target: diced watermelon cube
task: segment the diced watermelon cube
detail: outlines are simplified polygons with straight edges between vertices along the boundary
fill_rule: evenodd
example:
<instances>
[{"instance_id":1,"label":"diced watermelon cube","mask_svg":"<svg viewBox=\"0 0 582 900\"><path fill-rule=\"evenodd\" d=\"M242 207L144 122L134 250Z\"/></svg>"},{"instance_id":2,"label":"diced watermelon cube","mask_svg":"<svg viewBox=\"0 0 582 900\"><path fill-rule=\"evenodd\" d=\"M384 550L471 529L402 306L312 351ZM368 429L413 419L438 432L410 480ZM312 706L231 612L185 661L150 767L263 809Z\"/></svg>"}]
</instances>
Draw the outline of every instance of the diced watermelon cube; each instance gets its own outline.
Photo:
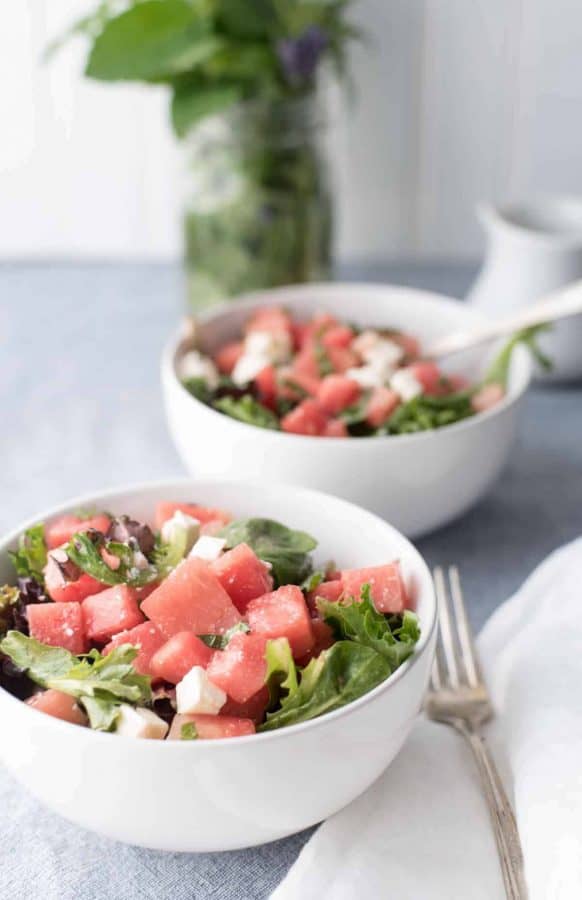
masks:
<instances>
[{"instance_id":1,"label":"diced watermelon cube","mask_svg":"<svg viewBox=\"0 0 582 900\"><path fill-rule=\"evenodd\" d=\"M323 346L328 349L337 347L344 348L349 347L354 337L354 332L348 326L342 325L333 326L326 330L322 337Z\"/></svg>"},{"instance_id":2,"label":"diced watermelon cube","mask_svg":"<svg viewBox=\"0 0 582 900\"><path fill-rule=\"evenodd\" d=\"M132 628L146 620L141 612L138 603L138 594L136 590L124 584L114 586L86 598L83 602L82 606L87 636L91 641L102 642L110 640L115 634Z\"/></svg>"},{"instance_id":3,"label":"diced watermelon cube","mask_svg":"<svg viewBox=\"0 0 582 900\"><path fill-rule=\"evenodd\" d=\"M505 391L502 385L497 383L490 383L479 389L473 396L471 402L472 407L475 412L483 412L492 408L502 401L505 395Z\"/></svg>"},{"instance_id":4,"label":"diced watermelon cube","mask_svg":"<svg viewBox=\"0 0 582 900\"><path fill-rule=\"evenodd\" d=\"M178 684L194 666L207 667L213 655L213 650L209 647L191 631L184 631L174 635L156 651L151 661L151 671L154 676L172 684Z\"/></svg>"},{"instance_id":5,"label":"diced watermelon cube","mask_svg":"<svg viewBox=\"0 0 582 900\"><path fill-rule=\"evenodd\" d=\"M315 379L319 379L321 374L318 360L313 345L307 340L293 361L292 370L299 375L303 375Z\"/></svg>"},{"instance_id":6,"label":"diced watermelon cube","mask_svg":"<svg viewBox=\"0 0 582 900\"><path fill-rule=\"evenodd\" d=\"M419 340L411 335L403 332L396 332L390 335L390 339L399 345L403 349L406 356L410 359L416 359L420 355L421 349Z\"/></svg>"},{"instance_id":7,"label":"diced watermelon cube","mask_svg":"<svg viewBox=\"0 0 582 900\"><path fill-rule=\"evenodd\" d=\"M167 638L181 631L192 631L197 634L205 634L209 633L222 634L241 620L241 616L225 590L207 562L197 557L188 557L175 568L170 574L142 604L142 610L146 616L156 623Z\"/></svg>"},{"instance_id":8,"label":"diced watermelon cube","mask_svg":"<svg viewBox=\"0 0 582 900\"><path fill-rule=\"evenodd\" d=\"M356 381L343 375L334 374L324 377L319 387L316 397L327 414L334 416L357 401L361 392L361 387Z\"/></svg>"},{"instance_id":9,"label":"diced watermelon cube","mask_svg":"<svg viewBox=\"0 0 582 900\"><path fill-rule=\"evenodd\" d=\"M279 370L277 381L277 390L278 396L288 399L301 399L306 394L310 396L316 396L321 382L319 379L302 373L297 371L292 367L284 367Z\"/></svg>"},{"instance_id":10,"label":"diced watermelon cube","mask_svg":"<svg viewBox=\"0 0 582 900\"><path fill-rule=\"evenodd\" d=\"M87 716L73 697L62 692L52 689L48 689L34 695L26 701L27 705L44 713L67 722L78 725L86 725L88 721Z\"/></svg>"},{"instance_id":11,"label":"diced watermelon cube","mask_svg":"<svg viewBox=\"0 0 582 900\"><path fill-rule=\"evenodd\" d=\"M320 338L327 332L340 324L336 318L330 313L323 312L315 315L307 325L306 333L308 339Z\"/></svg>"},{"instance_id":12,"label":"diced watermelon cube","mask_svg":"<svg viewBox=\"0 0 582 900\"><path fill-rule=\"evenodd\" d=\"M352 350L348 348L338 347L328 347L326 352L331 364L336 372L343 373L359 364L359 356Z\"/></svg>"},{"instance_id":13,"label":"diced watermelon cube","mask_svg":"<svg viewBox=\"0 0 582 900\"><path fill-rule=\"evenodd\" d=\"M252 632L268 638L286 637L289 641L294 657L300 657L309 652L315 642L308 608L302 592L296 585L285 585L272 592L253 600L248 604L246 612L247 619Z\"/></svg>"},{"instance_id":14,"label":"diced watermelon cube","mask_svg":"<svg viewBox=\"0 0 582 900\"><path fill-rule=\"evenodd\" d=\"M264 331L276 334L284 333L293 338L293 326L291 318L287 312L281 308L277 307L264 307L256 310L247 322L245 326L245 334L255 331Z\"/></svg>"},{"instance_id":15,"label":"diced watermelon cube","mask_svg":"<svg viewBox=\"0 0 582 900\"><path fill-rule=\"evenodd\" d=\"M56 602L65 603L71 602L79 603L89 596L101 592L106 586L83 571L76 580L67 581L60 575L58 568L49 564L44 570L45 584L48 595Z\"/></svg>"},{"instance_id":16,"label":"diced watermelon cube","mask_svg":"<svg viewBox=\"0 0 582 900\"><path fill-rule=\"evenodd\" d=\"M240 633L234 635L229 642L225 650L216 652L208 665L207 672L211 681L224 691L237 703L246 703L265 685L266 669L265 651L267 638L260 634L250 634Z\"/></svg>"},{"instance_id":17,"label":"diced watermelon cube","mask_svg":"<svg viewBox=\"0 0 582 900\"><path fill-rule=\"evenodd\" d=\"M399 405L400 401L400 397L397 392L386 387L381 386L373 389L372 393L368 401L366 409L366 420L371 427L380 427L389 418Z\"/></svg>"},{"instance_id":18,"label":"diced watermelon cube","mask_svg":"<svg viewBox=\"0 0 582 900\"><path fill-rule=\"evenodd\" d=\"M304 656L297 660L300 666L306 666L310 660L318 656L322 651L331 647L334 642L334 636L331 628L323 619L316 617L312 619L312 626L315 638L315 642L311 650Z\"/></svg>"},{"instance_id":19,"label":"diced watermelon cube","mask_svg":"<svg viewBox=\"0 0 582 900\"><path fill-rule=\"evenodd\" d=\"M244 351L244 345L242 341L235 341L226 344L215 354L214 361L220 372L226 375L230 375L239 359L242 355Z\"/></svg>"},{"instance_id":20,"label":"diced watermelon cube","mask_svg":"<svg viewBox=\"0 0 582 900\"><path fill-rule=\"evenodd\" d=\"M268 406L272 407L276 399L278 390L277 377L277 373L273 365L268 365L263 368L254 379L254 383L259 393L261 401Z\"/></svg>"},{"instance_id":21,"label":"diced watermelon cube","mask_svg":"<svg viewBox=\"0 0 582 900\"><path fill-rule=\"evenodd\" d=\"M88 645L86 637L81 604L74 602L49 602L38 604L30 604L26 606L26 615L28 620L30 636L44 644L55 647L61 647L76 655L87 653Z\"/></svg>"},{"instance_id":22,"label":"diced watermelon cube","mask_svg":"<svg viewBox=\"0 0 582 900\"><path fill-rule=\"evenodd\" d=\"M316 599L320 597L331 602L337 602L340 598L344 590L342 580L334 580L332 581L322 582L318 587L308 593L306 599L309 608L315 613L317 609L316 604Z\"/></svg>"},{"instance_id":23,"label":"diced watermelon cube","mask_svg":"<svg viewBox=\"0 0 582 900\"><path fill-rule=\"evenodd\" d=\"M298 351L303 347L308 337L308 333L309 325L306 323L294 320L292 323L293 345L295 350Z\"/></svg>"},{"instance_id":24,"label":"diced watermelon cube","mask_svg":"<svg viewBox=\"0 0 582 900\"><path fill-rule=\"evenodd\" d=\"M266 685L244 703L238 703L229 697L220 711L220 716L234 716L238 718L250 719L257 724L261 723L264 717L270 698L270 694Z\"/></svg>"},{"instance_id":25,"label":"diced watermelon cube","mask_svg":"<svg viewBox=\"0 0 582 900\"><path fill-rule=\"evenodd\" d=\"M313 399L306 399L282 418L281 423L282 430L288 433L292 433L302 435L321 435L325 430L327 423L327 417L323 409L317 400Z\"/></svg>"},{"instance_id":26,"label":"diced watermelon cube","mask_svg":"<svg viewBox=\"0 0 582 900\"><path fill-rule=\"evenodd\" d=\"M83 519L74 515L67 514L58 517L46 525L45 530L45 539L48 549L50 550L69 542L72 537L75 533L84 532L90 529L94 529L103 533L108 531L110 523L110 517L104 514L100 514L90 518Z\"/></svg>"},{"instance_id":27,"label":"diced watermelon cube","mask_svg":"<svg viewBox=\"0 0 582 900\"><path fill-rule=\"evenodd\" d=\"M199 520L201 524L219 520L225 525L231 521L232 516L229 512L219 509L207 507L192 503L161 502L157 504L155 514L155 524L157 529L161 529L162 525L168 520L172 518L175 512L179 511L183 513Z\"/></svg>"},{"instance_id":28,"label":"diced watermelon cube","mask_svg":"<svg viewBox=\"0 0 582 900\"><path fill-rule=\"evenodd\" d=\"M348 437L349 434L346 423L340 419L330 419L327 423L324 431L322 435L324 437Z\"/></svg>"},{"instance_id":29,"label":"diced watermelon cube","mask_svg":"<svg viewBox=\"0 0 582 900\"><path fill-rule=\"evenodd\" d=\"M153 676L151 662L154 655L167 640L156 625L151 622L146 622L128 630L117 634L103 650L103 654L107 655L115 648L125 644L130 644L138 649L138 654L132 663L137 672L141 674Z\"/></svg>"},{"instance_id":30,"label":"diced watermelon cube","mask_svg":"<svg viewBox=\"0 0 582 900\"><path fill-rule=\"evenodd\" d=\"M391 614L402 612L409 604L406 588L402 576L399 561L384 565L359 569L343 570L341 579L345 595L359 601L362 587L366 583L370 585L371 598L378 612Z\"/></svg>"},{"instance_id":31,"label":"diced watermelon cube","mask_svg":"<svg viewBox=\"0 0 582 900\"><path fill-rule=\"evenodd\" d=\"M250 719L240 718L231 716L195 714L182 715L178 714L174 718L166 740L182 740L182 728L185 724L192 723L195 728L198 739L212 739L231 738L248 735L255 733L255 725Z\"/></svg>"},{"instance_id":32,"label":"diced watermelon cube","mask_svg":"<svg viewBox=\"0 0 582 900\"><path fill-rule=\"evenodd\" d=\"M413 363L409 368L411 373L422 386L425 393L431 395L439 395L443 393L443 376L441 371L437 364L429 360Z\"/></svg>"},{"instance_id":33,"label":"diced watermelon cube","mask_svg":"<svg viewBox=\"0 0 582 900\"><path fill-rule=\"evenodd\" d=\"M250 547L246 543L242 543L227 551L210 564L212 570L238 610L244 614L249 601L273 590L273 579L266 563L259 559Z\"/></svg>"}]
</instances>

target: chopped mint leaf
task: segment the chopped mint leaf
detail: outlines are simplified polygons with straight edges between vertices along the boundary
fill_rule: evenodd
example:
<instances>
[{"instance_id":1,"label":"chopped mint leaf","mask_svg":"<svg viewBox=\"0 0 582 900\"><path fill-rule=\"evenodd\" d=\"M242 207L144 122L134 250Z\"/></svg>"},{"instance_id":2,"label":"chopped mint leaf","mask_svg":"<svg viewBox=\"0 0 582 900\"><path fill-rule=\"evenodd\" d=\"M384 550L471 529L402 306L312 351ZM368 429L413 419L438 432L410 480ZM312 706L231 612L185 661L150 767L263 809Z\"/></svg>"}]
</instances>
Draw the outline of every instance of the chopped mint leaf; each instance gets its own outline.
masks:
<instances>
[{"instance_id":1,"label":"chopped mint leaf","mask_svg":"<svg viewBox=\"0 0 582 900\"><path fill-rule=\"evenodd\" d=\"M231 396L224 396L214 401L213 406L216 410L228 416L244 423L271 430L279 430L279 422L277 416L269 409L261 404L251 394L246 394L239 398L235 398Z\"/></svg>"},{"instance_id":2,"label":"chopped mint leaf","mask_svg":"<svg viewBox=\"0 0 582 900\"><path fill-rule=\"evenodd\" d=\"M350 641L339 641L310 662L302 672L298 688L281 699L280 709L267 714L266 721L258 727L259 732L271 730L309 720L348 704L371 690L388 677L391 671L388 661L379 653L370 647Z\"/></svg>"},{"instance_id":3,"label":"chopped mint leaf","mask_svg":"<svg viewBox=\"0 0 582 900\"><path fill-rule=\"evenodd\" d=\"M81 657L76 657L67 650L49 646L15 631L10 631L0 643L0 651L10 658L15 665L26 672L31 680L43 687L55 689L74 697L84 706L89 717L91 726L97 730L110 730L116 720L118 706L123 702L143 705L151 700L151 682L149 677L137 673L132 663L138 653L137 649L128 644L116 647L106 656L102 656L96 649Z\"/></svg>"},{"instance_id":4,"label":"chopped mint leaf","mask_svg":"<svg viewBox=\"0 0 582 900\"><path fill-rule=\"evenodd\" d=\"M198 739L198 733L195 724L192 722L187 722L182 725L180 733L181 740L193 740Z\"/></svg>"},{"instance_id":5,"label":"chopped mint leaf","mask_svg":"<svg viewBox=\"0 0 582 900\"><path fill-rule=\"evenodd\" d=\"M19 577L31 577L44 586L43 570L47 562L47 549L45 541L43 524L38 524L27 529L20 538L17 552L8 553Z\"/></svg>"},{"instance_id":6,"label":"chopped mint leaf","mask_svg":"<svg viewBox=\"0 0 582 900\"><path fill-rule=\"evenodd\" d=\"M239 633L248 633L250 630L249 626L244 622L239 622L226 631L224 635L214 634L204 634L198 635L199 639L203 641L208 646L213 649L224 650L227 646L234 634Z\"/></svg>"},{"instance_id":7,"label":"chopped mint leaf","mask_svg":"<svg viewBox=\"0 0 582 900\"><path fill-rule=\"evenodd\" d=\"M259 558L271 564L273 576L277 586L285 584L301 584L311 573L313 565L310 553L317 545L315 539L305 532L291 529L271 519L258 518L239 519L226 526L219 534L227 540L227 547L232 548L241 543L247 543Z\"/></svg>"},{"instance_id":8,"label":"chopped mint leaf","mask_svg":"<svg viewBox=\"0 0 582 900\"><path fill-rule=\"evenodd\" d=\"M371 599L370 586L366 583L362 588L360 601L352 600L345 602L331 602L321 598L317 599L316 604L321 616L332 629L337 639L353 641L372 648L386 659L393 673L413 652L420 635L417 615L409 610L401 617L393 617L393 628L388 619L376 610Z\"/></svg>"}]
</instances>

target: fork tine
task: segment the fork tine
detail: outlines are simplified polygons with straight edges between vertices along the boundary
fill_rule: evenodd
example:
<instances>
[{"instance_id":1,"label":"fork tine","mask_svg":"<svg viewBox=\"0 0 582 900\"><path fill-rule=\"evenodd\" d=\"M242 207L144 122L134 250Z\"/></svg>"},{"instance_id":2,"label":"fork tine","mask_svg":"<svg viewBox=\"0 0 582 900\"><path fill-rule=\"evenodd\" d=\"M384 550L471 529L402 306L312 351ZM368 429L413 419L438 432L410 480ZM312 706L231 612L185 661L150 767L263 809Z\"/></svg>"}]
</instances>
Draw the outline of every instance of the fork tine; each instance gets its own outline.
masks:
<instances>
[{"instance_id":1,"label":"fork tine","mask_svg":"<svg viewBox=\"0 0 582 900\"><path fill-rule=\"evenodd\" d=\"M466 607L464 602L459 573L456 566L449 566L449 578L453 607L457 625L457 630L464 666L469 683L473 687L477 687L482 681L482 676L480 670L472 631L467 614Z\"/></svg>"},{"instance_id":2,"label":"fork tine","mask_svg":"<svg viewBox=\"0 0 582 900\"><path fill-rule=\"evenodd\" d=\"M455 646L447 589L442 568L438 566L433 571L433 576L438 603L440 634L448 678L452 687L459 687L460 679Z\"/></svg>"}]
</instances>

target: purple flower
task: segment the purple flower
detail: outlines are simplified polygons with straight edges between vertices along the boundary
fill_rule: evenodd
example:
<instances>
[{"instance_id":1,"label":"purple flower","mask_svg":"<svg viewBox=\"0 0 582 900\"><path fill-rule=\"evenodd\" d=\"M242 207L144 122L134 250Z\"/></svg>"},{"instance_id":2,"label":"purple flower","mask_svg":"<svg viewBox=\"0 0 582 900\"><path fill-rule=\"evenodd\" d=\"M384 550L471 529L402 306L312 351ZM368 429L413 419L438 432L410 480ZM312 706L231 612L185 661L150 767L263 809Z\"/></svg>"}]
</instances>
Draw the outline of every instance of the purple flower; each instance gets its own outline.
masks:
<instances>
[{"instance_id":1,"label":"purple flower","mask_svg":"<svg viewBox=\"0 0 582 900\"><path fill-rule=\"evenodd\" d=\"M320 59L328 44L328 37L322 29L315 25L308 28L296 38L284 38L277 41L276 49L285 77L289 84L297 86L309 81L313 76Z\"/></svg>"}]
</instances>

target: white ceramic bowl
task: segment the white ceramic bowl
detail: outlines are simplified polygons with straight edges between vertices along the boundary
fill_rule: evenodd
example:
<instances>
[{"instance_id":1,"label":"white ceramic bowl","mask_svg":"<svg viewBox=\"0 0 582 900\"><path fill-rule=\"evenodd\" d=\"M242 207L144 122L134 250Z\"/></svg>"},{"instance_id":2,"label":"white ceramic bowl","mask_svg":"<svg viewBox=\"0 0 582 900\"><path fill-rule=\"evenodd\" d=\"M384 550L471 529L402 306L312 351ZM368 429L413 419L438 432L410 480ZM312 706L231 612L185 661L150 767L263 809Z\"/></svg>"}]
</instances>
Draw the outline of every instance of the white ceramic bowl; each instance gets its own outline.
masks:
<instances>
[{"instance_id":1,"label":"white ceramic bowl","mask_svg":"<svg viewBox=\"0 0 582 900\"><path fill-rule=\"evenodd\" d=\"M201 476L259 478L265 482L283 482L319 489L346 498L385 517L408 536L416 536L443 525L467 510L488 490L505 465L515 434L518 410L530 380L531 368L528 354L520 347L514 355L507 398L494 409L443 429L411 435L363 438L325 438L300 436L256 428L224 416L193 398L182 386L176 374L176 361L180 352L180 335L176 335L165 348L161 371L167 417L172 438L189 473ZM395 327L426 340L485 321L479 313L456 301L434 294L400 287L351 284L324 284L284 288L257 294L200 317L200 333L204 348L212 351L237 335L252 309L280 303L303 319L322 309L361 326ZM482 374L490 350L452 359L449 369L476 375Z\"/></svg>"},{"instance_id":2,"label":"white ceramic bowl","mask_svg":"<svg viewBox=\"0 0 582 900\"><path fill-rule=\"evenodd\" d=\"M233 739L192 742L149 741L93 732L38 713L0 688L0 760L42 802L75 823L115 839L152 848L173 851L215 851L245 847L283 837L318 822L342 808L372 784L398 752L410 730L421 703L430 670L436 636L436 605L429 571L415 548L391 526L360 508L324 494L287 487L191 480L130 488L79 499L39 517L36 521L91 504L151 521L155 503L161 500L193 500L230 509L236 516L259 515L276 518L293 527L310 531L319 541L317 560L335 559L342 566L357 567L399 558L416 602L422 633L414 656L382 684L352 704L313 721L268 733ZM13 577L7 554L28 522L0 542L0 584Z\"/></svg>"}]
</instances>

